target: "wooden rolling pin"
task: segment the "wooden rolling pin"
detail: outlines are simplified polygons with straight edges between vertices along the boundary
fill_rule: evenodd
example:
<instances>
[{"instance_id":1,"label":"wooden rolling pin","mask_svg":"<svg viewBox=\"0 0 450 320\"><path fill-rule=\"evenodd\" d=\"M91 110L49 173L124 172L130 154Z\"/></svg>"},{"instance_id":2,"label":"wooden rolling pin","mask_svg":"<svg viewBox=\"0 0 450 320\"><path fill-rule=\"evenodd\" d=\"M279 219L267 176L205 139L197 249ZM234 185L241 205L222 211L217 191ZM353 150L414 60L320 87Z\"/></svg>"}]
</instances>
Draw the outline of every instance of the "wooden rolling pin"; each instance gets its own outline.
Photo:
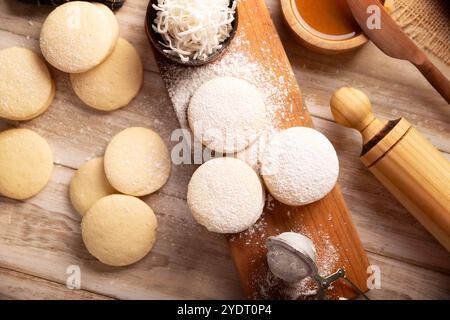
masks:
<instances>
[{"instance_id":1,"label":"wooden rolling pin","mask_svg":"<svg viewBox=\"0 0 450 320\"><path fill-rule=\"evenodd\" d=\"M403 205L446 249L450 252L450 164L436 148L430 143L404 118L389 121L377 119L372 112L371 104L367 96L359 90L349 87L345 87L336 91L331 100L331 110L336 121L343 126L357 129L361 133L363 141L363 147L361 159L364 164Z\"/></svg>"}]
</instances>

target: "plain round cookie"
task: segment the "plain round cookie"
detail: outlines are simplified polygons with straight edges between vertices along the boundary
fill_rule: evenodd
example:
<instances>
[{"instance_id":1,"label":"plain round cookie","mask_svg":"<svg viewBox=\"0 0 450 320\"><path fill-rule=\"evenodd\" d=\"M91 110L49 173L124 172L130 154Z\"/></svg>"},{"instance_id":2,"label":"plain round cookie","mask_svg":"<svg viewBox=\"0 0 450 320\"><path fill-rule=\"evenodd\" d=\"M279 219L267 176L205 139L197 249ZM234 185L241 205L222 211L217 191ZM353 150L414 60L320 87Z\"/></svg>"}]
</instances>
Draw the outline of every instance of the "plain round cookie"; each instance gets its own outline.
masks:
<instances>
[{"instance_id":1,"label":"plain round cookie","mask_svg":"<svg viewBox=\"0 0 450 320\"><path fill-rule=\"evenodd\" d=\"M143 68L141 60L137 51L129 42L122 38L119 38L117 45L110 56L98 66L84 73L72 74L70 77L73 89L77 95L84 103L93 108L104 111L111 111L126 106L138 93L142 85L143 79Z\"/></svg>"},{"instance_id":2,"label":"plain round cookie","mask_svg":"<svg viewBox=\"0 0 450 320\"><path fill-rule=\"evenodd\" d=\"M39 193L46 185L50 179L53 167L53 159L51 150L47 142L39 134L27 129L11 129L0 133L0 194L13 199L22 200L27 199Z\"/></svg>"},{"instance_id":3,"label":"plain round cookie","mask_svg":"<svg viewBox=\"0 0 450 320\"><path fill-rule=\"evenodd\" d=\"M104 197L97 201L85 215L84 215L81 226L83 240L88 251L102 263L113 266L124 266L132 264L138 261L148 254L156 241L157 220L153 211L146 203L139 199L131 196L117 194Z\"/></svg>"},{"instance_id":4,"label":"plain round cookie","mask_svg":"<svg viewBox=\"0 0 450 320\"><path fill-rule=\"evenodd\" d=\"M140 127L132 127L124 130L119 133L111 140L106 149L104 160L105 172L108 179L112 186L119 191L125 194L137 196L143 196L154 192L162 187L167 181L170 175L171 163L169 152L161 137L155 132L149 129Z\"/></svg>"},{"instance_id":5,"label":"plain round cookie","mask_svg":"<svg viewBox=\"0 0 450 320\"><path fill-rule=\"evenodd\" d=\"M230 77L219 77L211 80L201 85L191 98L188 109L188 117L189 125L193 132L196 138L209 148L216 151L226 153L231 153L243 150L257 139L266 123L266 110L264 100L258 88L246 81L241 79Z\"/></svg>"},{"instance_id":6,"label":"plain round cookie","mask_svg":"<svg viewBox=\"0 0 450 320\"><path fill-rule=\"evenodd\" d=\"M339 174L339 162L334 148L328 139L321 133L313 129L305 127L293 127L275 134L272 138L262 156L261 171L264 181L270 193L279 201L285 204L293 206L298 206L308 204L319 200L329 193L335 185Z\"/></svg>"},{"instance_id":7,"label":"plain round cookie","mask_svg":"<svg viewBox=\"0 0 450 320\"><path fill-rule=\"evenodd\" d=\"M27 120L34 118L46 111L53 100L55 92L55 87L48 68L39 56L31 50L17 47L13 47L0 50L0 118L18 121Z\"/></svg>"},{"instance_id":8,"label":"plain round cookie","mask_svg":"<svg viewBox=\"0 0 450 320\"><path fill-rule=\"evenodd\" d=\"M82 216L91 208L94 203L105 196L113 194L118 192L109 184L104 171L104 164L103 157L99 157L90 160L81 166L77 171L73 177L70 184L70 196L71 202L76 211Z\"/></svg>"},{"instance_id":9,"label":"plain round cookie","mask_svg":"<svg viewBox=\"0 0 450 320\"><path fill-rule=\"evenodd\" d=\"M265 197L263 188L260 180L252 168L242 161L234 158L216 158L205 163L195 171L188 185L187 202L193 216L199 224L203 225L210 231L220 233L235 233L243 231L252 226L258 219L261 215L263 210Z\"/></svg>"},{"instance_id":10,"label":"plain round cookie","mask_svg":"<svg viewBox=\"0 0 450 320\"><path fill-rule=\"evenodd\" d=\"M101 8L88 2L76 1L68 2L58 7L51 12L43 23L40 36L40 45L42 53L47 61L56 68L67 73L78 73L87 71L100 64L109 54L115 43L114 30L111 26L111 21Z\"/></svg>"}]
</instances>

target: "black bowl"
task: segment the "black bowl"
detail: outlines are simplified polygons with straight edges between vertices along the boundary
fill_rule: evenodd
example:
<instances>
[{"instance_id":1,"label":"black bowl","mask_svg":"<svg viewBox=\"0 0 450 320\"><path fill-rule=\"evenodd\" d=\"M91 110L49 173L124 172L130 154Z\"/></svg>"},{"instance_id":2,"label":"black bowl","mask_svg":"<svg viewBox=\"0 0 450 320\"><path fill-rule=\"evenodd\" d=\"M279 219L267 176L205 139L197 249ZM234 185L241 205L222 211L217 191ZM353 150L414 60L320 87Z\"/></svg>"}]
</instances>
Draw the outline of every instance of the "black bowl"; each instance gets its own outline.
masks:
<instances>
[{"instance_id":1,"label":"black bowl","mask_svg":"<svg viewBox=\"0 0 450 320\"><path fill-rule=\"evenodd\" d=\"M186 62L182 61L180 57L164 52L167 48L163 46L160 42L163 42L161 35L155 32L152 27L153 21L155 20L157 12L152 6L152 5L157 3L157 0L151 0L148 5L146 13L145 22L145 28L148 39L153 46L158 52L169 60L184 66L201 66L216 60L224 53L229 46L235 35L237 31L238 25L238 11L236 7L235 18L232 23L232 30L229 37L222 43L222 47L218 50L209 56L208 56L206 60L190 60Z\"/></svg>"}]
</instances>

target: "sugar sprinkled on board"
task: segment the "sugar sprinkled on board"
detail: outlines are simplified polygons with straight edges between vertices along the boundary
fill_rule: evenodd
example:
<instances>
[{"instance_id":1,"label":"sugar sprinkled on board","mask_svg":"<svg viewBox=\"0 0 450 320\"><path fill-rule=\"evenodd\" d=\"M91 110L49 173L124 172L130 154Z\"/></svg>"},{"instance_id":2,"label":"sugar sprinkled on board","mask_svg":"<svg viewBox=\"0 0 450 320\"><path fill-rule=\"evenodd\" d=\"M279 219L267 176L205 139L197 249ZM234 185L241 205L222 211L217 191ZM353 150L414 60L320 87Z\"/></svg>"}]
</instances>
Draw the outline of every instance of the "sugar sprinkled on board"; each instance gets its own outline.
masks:
<instances>
[{"instance_id":1,"label":"sugar sprinkled on board","mask_svg":"<svg viewBox=\"0 0 450 320\"><path fill-rule=\"evenodd\" d=\"M274 199L269 193L267 196L266 206L267 210L271 211L273 210L275 205L274 200Z\"/></svg>"},{"instance_id":2,"label":"sugar sprinkled on board","mask_svg":"<svg viewBox=\"0 0 450 320\"><path fill-rule=\"evenodd\" d=\"M318 287L316 282L311 278L306 278L297 283L291 284L284 282L273 275L267 268L259 272L253 273L251 280L254 286L258 288L258 295L252 298L263 299L271 299L276 298L296 300L299 299L308 299L314 296L318 293ZM320 231L317 237L314 237L314 242L317 250L316 261L320 275L325 276L337 271L339 267L339 256L338 251L332 243L328 234ZM266 240L266 236L260 236L258 240L254 239L255 243L261 243L265 245ZM299 232L311 238L310 234L302 228L301 230L293 230L293 232ZM329 289L333 289L332 284Z\"/></svg>"},{"instance_id":3,"label":"sugar sprinkled on board","mask_svg":"<svg viewBox=\"0 0 450 320\"><path fill-rule=\"evenodd\" d=\"M289 284L279 279L271 273L265 261L261 260L252 262L257 266L255 271L251 275L252 286L258 289L257 294L251 298L260 299L272 299L276 298L285 299L309 299L317 294L318 287L315 281L311 278L307 278L297 283ZM317 252L316 257L316 262L320 276L326 276L336 271L342 265L339 265L340 258L339 251L332 242L330 237L322 228L315 234L311 234L306 227L300 226L290 231L303 234L313 240ZM267 218L272 214L268 207L273 200L269 194L266 198L266 215L264 215L251 227L247 231L238 234L231 237L231 241L244 238L246 246L251 246L257 250L266 250L266 240L270 236L267 232L268 223ZM278 234L287 230L273 230L273 231ZM286 214L290 217L296 213L290 212ZM331 291L334 286L330 286Z\"/></svg>"},{"instance_id":4,"label":"sugar sprinkled on board","mask_svg":"<svg viewBox=\"0 0 450 320\"><path fill-rule=\"evenodd\" d=\"M292 104L290 94L291 86L296 85L291 77L283 77L283 82L276 70L280 68L279 61L269 53L265 52L263 61L256 59L249 54L251 43L246 39L245 26L241 27L228 51L221 59L200 67L188 67L180 68L175 64L163 62L159 65L178 119L182 128L189 129L187 118L187 110L190 99L200 86L211 79L218 77L233 77L245 80L254 85L260 90L265 102L268 121L267 127L262 135L265 139L260 139L242 154L237 156L248 163L258 172L259 166L259 155L262 149L261 144L265 144L272 133L278 131L279 116L286 105Z\"/></svg>"},{"instance_id":5,"label":"sugar sprinkled on board","mask_svg":"<svg viewBox=\"0 0 450 320\"><path fill-rule=\"evenodd\" d=\"M319 275L326 276L334 272L338 269L339 256L337 250L332 243L329 236L322 231L319 232L320 244L320 249L318 250L316 262L318 266L319 271ZM310 278L306 278L298 283L293 285L288 289L286 293L293 299L297 299L301 298L305 296L314 295L317 293L317 286L315 282ZM330 286L330 290L334 287Z\"/></svg>"},{"instance_id":6,"label":"sugar sprinkled on board","mask_svg":"<svg viewBox=\"0 0 450 320\"><path fill-rule=\"evenodd\" d=\"M196 68L178 68L172 65L164 65L168 70L163 73L165 78L170 77L168 80L169 86L168 91L175 108L176 113L182 127L187 127L186 112L191 97L196 90L204 83L214 78L228 76L243 79L255 85L261 92L264 96L267 110L269 117L273 116L279 105L276 100L281 98L277 97L277 88L271 84L269 70L262 72L261 67L258 63L252 61L245 53L236 51L237 52L231 52L223 57L219 62Z\"/></svg>"}]
</instances>

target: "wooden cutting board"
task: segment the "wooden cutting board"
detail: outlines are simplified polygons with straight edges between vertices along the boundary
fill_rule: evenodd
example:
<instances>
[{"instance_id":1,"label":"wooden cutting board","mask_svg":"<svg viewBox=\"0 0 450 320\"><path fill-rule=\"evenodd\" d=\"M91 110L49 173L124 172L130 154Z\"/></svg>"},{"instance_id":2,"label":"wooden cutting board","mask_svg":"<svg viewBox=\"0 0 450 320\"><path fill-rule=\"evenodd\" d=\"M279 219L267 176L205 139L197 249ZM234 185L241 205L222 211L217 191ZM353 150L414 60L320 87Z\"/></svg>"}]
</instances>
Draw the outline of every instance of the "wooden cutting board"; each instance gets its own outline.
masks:
<instances>
[{"instance_id":1,"label":"wooden cutting board","mask_svg":"<svg viewBox=\"0 0 450 320\"><path fill-rule=\"evenodd\" d=\"M340 267L344 267L349 278L355 282L362 290L367 291L366 285L368 261L338 186L336 186L330 194L320 201L306 206L298 207L290 207L282 204L268 196L263 216L251 229L240 234L227 236L234 261L247 297L255 299L298 299L311 297L314 292L313 281L308 280L296 285L289 285L275 278L268 269L266 261L266 251L265 242L267 237L288 231L300 232L310 237L316 246L319 269L322 275L336 271ZM249 81L260 79L266 89L269 81L270 88L277 90L272 95L271 100L276 106L274 113L274 125L279 128L286 128L294 126L312 126L311 117L302 103L301 93L287 57L263 0L240 0L238 4L239 16L239 25L237 34L231 46L220 60L205 68L196 69L175 65L155 52L155 56L182 128L187 128L185 112L190 96L199 85L213 77L238 73L240 68L245 69L244 62L249 61L253 67L248 69L252 72ZM327 298L355 298L355 293L340 280L327 293Z\"/></svg>"}]
</instances>

